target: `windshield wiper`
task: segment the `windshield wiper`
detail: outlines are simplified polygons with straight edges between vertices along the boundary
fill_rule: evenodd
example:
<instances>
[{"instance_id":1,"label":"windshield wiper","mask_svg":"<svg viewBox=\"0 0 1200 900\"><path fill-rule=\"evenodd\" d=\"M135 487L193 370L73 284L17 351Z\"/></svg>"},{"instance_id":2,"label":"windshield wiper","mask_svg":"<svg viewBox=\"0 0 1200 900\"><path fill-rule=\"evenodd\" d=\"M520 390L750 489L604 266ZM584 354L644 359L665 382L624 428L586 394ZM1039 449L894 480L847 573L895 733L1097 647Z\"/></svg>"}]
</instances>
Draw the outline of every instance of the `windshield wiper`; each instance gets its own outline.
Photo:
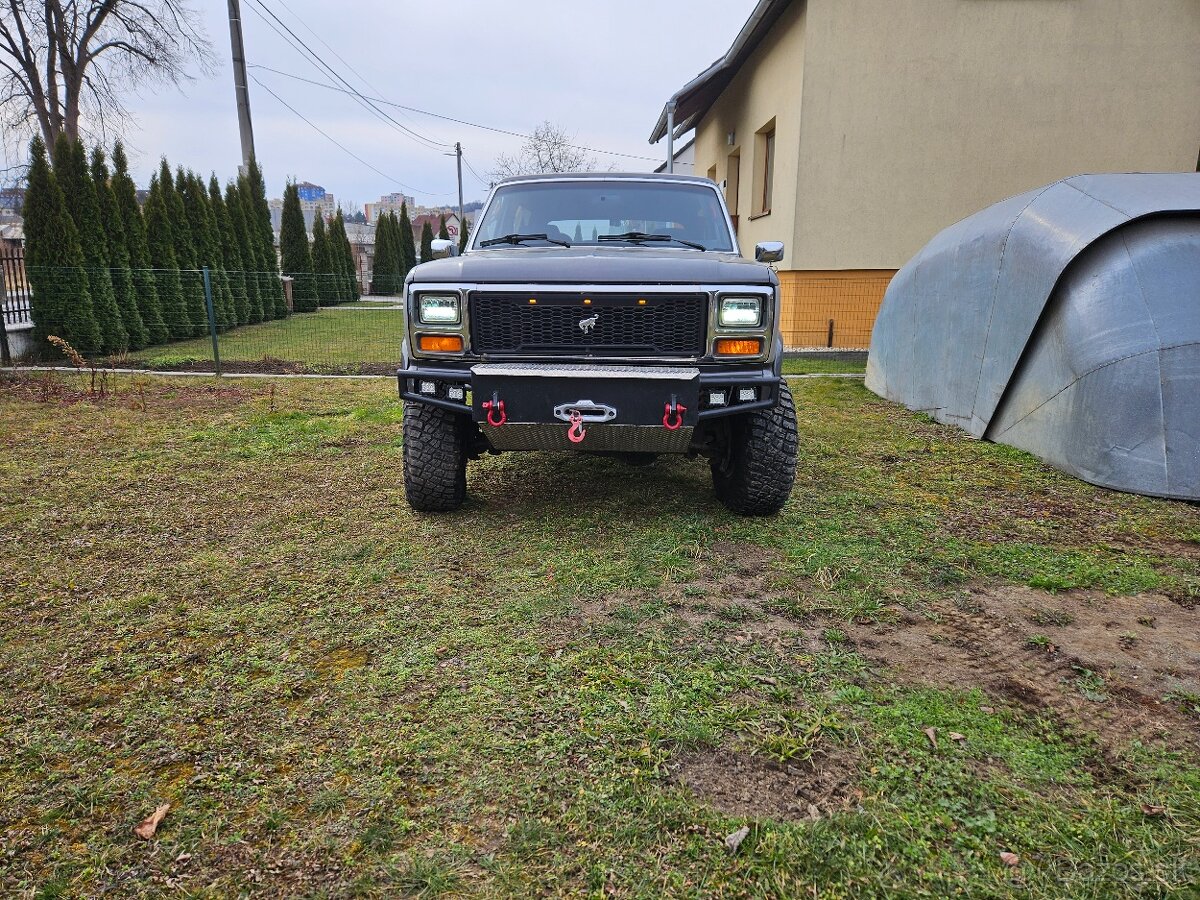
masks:
<instances>
[{"instance_id":1,"label":"windshield wiper","mask_svg":"<svg viewBox=\"0 0 1200 900\"><path fill-rule=\"evenodd\" d=\"M675 242L700 251L707 251L706 246L666 234L650 234L642 232L631 231L620 234L606 234L597 236L599 241L624 241L634 243L657 242Z\"/></svg>"},{"instance_id":2,"label":"windshield wiper","mask_svg":"<svg viewBox=\"0 0 1200 900\"><path fill-rule=\"evenodd\" d=\"M502 244L520 245L523 241L539 240L568 248L572 245L566 241L550 238L546 233L532 234L511 233L503 236L482 241L478 246L485 247Z\"/></svg>"}]
</instances>

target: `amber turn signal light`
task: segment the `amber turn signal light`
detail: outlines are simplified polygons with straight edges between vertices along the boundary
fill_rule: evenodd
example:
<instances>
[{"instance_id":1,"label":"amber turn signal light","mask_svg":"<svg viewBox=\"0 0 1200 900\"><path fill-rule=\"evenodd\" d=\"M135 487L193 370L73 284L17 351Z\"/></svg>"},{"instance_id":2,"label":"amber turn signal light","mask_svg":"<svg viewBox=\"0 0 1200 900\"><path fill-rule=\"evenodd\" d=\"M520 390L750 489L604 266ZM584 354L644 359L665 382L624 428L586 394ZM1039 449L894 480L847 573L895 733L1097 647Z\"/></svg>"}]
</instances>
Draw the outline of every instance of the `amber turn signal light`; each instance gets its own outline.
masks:
<instances>
[{"instance_id":1,"label":"amber turn signal light","mask_svg":"<svg viewBox=\"0 0 1200 900\"><path fill-rule=\"evenodd\" d=\"M719 356L747 356L758 355L761 351L762 343L760 339L726 339L717 339L715 346L715 353Z\"/></svg>"},{"instance_id":2,"label":"amber turn signal light","mask_svg":"<svg viewBox=\"0 0 1200 900\"><path fill-rule=\"evenodd\" d=\"M454 353L463 352L463 338L458 335L433 335L427 334L419 336L419 347L424 352Z\"/></svg>"}]
</instances>

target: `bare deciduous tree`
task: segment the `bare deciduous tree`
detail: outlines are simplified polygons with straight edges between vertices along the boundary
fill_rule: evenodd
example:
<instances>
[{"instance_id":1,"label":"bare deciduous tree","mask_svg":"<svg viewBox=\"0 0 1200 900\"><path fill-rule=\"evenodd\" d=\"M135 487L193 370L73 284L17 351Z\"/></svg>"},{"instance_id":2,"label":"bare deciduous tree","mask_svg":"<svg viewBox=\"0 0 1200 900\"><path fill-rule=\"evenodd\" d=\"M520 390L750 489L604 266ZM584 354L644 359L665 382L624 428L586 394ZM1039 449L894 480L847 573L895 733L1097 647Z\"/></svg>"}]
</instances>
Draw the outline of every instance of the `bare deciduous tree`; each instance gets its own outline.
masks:
<instances>
[{"instance_id":1,"label":"bare deciduous tree","mask_svg":"<svg viewBox=\"0 0 1200 900\"><path fill-rule=\"evenodd\" d=\"M210 73L213 63L211 46L195 11L183 0L0 0L0 114L7 133L21 143L38 130L49 147L61 130L73 139L83 134L103 141L117 133L129 118L123 96L146 83L178 84L190 78L189 65Z\"/></svg>"},{"instance_id":2,"label":"bare deciduous tree","mask_svg":"<svg viewBox=\"0 0 1200 900\"><path fill-rule=\"evenodd\" d=\"M588 156L585 150L574 145L566 133L546 120L528 137L516 155L501 155L496 159L491 175L496 180L516 175L585 171L597 168L595 158Z\"/></svg>"}]
</instances>

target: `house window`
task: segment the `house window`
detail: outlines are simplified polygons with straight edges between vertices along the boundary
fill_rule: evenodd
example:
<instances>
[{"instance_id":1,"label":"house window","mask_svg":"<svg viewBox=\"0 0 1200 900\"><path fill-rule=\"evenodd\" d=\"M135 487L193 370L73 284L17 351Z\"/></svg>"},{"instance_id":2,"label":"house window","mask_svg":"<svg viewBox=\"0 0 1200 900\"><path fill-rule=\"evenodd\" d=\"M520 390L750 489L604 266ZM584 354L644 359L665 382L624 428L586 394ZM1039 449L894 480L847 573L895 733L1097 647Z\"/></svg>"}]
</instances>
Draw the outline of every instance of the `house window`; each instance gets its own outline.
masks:
<instances>
[{"instance_id":1,"label":"house window","mask_svg":"<svg viewBox=\"0 0 1200 900\"><path fill-rule=\"evenodd\" d=\"M772 207L773 175L775 156L775 120L773 119L755 134L755 170L754 217L770 214Z\"/></svg>"}]
</instances>

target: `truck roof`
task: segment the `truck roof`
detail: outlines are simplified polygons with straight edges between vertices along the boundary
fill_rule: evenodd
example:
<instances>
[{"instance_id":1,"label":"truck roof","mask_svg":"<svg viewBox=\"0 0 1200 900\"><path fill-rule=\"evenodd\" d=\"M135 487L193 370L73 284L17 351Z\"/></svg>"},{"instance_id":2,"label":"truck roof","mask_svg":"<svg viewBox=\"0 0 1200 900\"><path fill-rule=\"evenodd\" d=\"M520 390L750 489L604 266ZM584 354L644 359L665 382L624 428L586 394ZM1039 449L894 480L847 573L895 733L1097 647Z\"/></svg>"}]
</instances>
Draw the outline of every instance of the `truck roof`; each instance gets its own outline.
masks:
<instances>
[{"instance_id":1,"label":"truck roof","mask_svg":"<svg viewBox=\"0 0 1200 900\"><path fill-rule=\"evenodd\" d=\"M674 181L684 183L712 185L714 183L704 176L645 172L569 172L567 173L550 173L510 176L496 183L496 187L512 183L551 180L573 181L582 180L629 180Z\"/></svg>"}]
</instances>

